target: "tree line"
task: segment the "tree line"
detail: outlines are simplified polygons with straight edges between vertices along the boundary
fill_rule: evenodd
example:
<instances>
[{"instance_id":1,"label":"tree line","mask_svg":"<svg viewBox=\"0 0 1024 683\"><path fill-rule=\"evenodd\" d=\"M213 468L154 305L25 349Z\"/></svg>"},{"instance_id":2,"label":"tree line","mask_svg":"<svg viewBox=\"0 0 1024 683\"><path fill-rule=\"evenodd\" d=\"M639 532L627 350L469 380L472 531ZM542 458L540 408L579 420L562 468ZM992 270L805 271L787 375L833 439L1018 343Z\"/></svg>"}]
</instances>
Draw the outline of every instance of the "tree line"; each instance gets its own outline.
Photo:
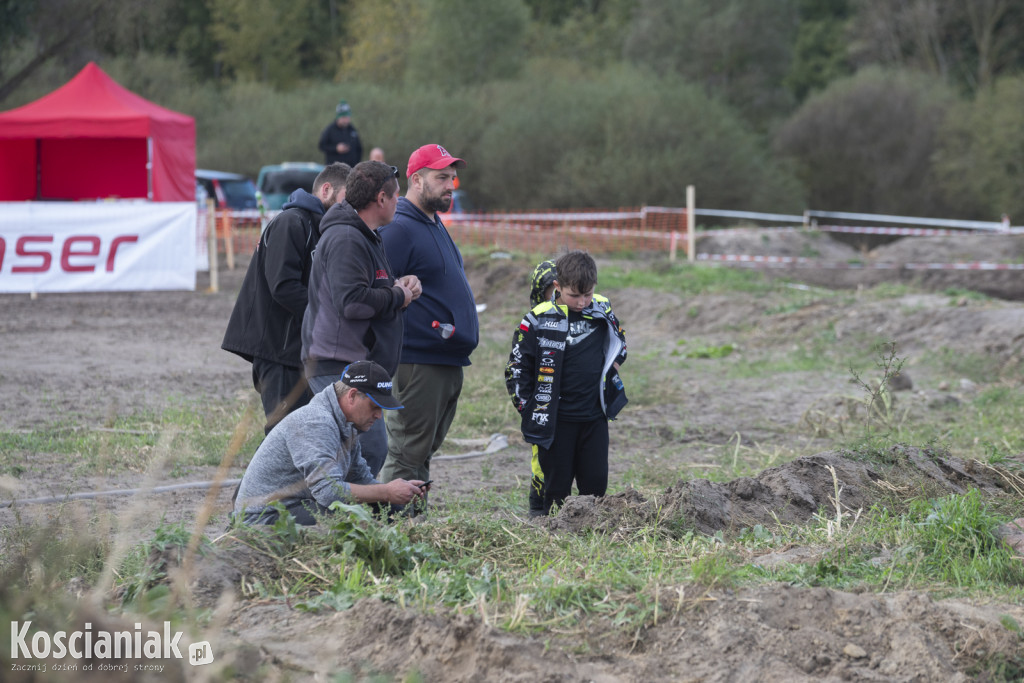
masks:
<instances>
[{"instance_id":1,"label":"tree line","mask_svg":"<svg viewBox=\"0 0 1024 683\"><path fill-rule=\"evenodd\" d=\"M478 206L491 209L680 205L686 184L697 185L701 206L779 211L813 208L998 220L1002 213L1024 218L1024 74L1024 0L0 0L0 108L11 108L49 92L92 58L125 86L165 106L196 116L199 165L253 173L264 163L319 158L315 142L339 99L347 99L366 146L381 145L395 163L424 141L437 141L471 162L463 174L466 191Z\"/></svg>"}]
</instances>

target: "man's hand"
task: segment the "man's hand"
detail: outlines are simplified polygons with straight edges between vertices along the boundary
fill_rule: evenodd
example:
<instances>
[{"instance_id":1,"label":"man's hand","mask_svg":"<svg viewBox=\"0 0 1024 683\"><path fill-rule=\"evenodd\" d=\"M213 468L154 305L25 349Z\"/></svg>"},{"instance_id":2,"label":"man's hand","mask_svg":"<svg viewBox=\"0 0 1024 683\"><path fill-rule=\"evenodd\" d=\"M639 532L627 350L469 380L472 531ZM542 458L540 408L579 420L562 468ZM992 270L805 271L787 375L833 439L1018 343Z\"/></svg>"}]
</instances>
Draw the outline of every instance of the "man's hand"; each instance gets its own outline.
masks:
<instances>
[{"instance_id":1,"label":"man's hand","mask_svg":"<svg viewBox=\"0 0 1024 683\"><path fill-rule=\"evenodd\" d=\"M343 154L348 152L350 148L348 144L344 143L338 143L336 146L336 150L339 154Z\"/></svg>"},{"instance_id":2,"label":"man's hand","mask_svg":"<svg viewBox=\"0 0 1024 683\"><path fill-rule=\"evenodd\" d=\"M418 486L424 482L418 480L412 482L402 479L395 479L384 485L387 497L386 502L403 505L407 504L415 498L421 497L425 491Z\"/></svg>"},{"instance_id":3,"label":"man's hand","mask_svg":"<svg viewBox=\"0 0 1024 683\"><path fill-rule=\"evenodd\" d=\"M400 278L396 281L395 286L399 287L403 293L404 297L403 309L409 306L409 304L420 296L422 292L422 287L417 276L413 275L407 275Z\"/></svg>"},{"instance_id":4,"label":"man's hand","mask_svg":"<svg viewBox=\"0 0 1024 683\"><path fill-rule=\"evenodd\" d=\"M422 286L420 281L416 275L406 275L398 279L398 283L410 290L413 296L413 300L417 299L422 293Z\"/></svg>"}]
</instances>

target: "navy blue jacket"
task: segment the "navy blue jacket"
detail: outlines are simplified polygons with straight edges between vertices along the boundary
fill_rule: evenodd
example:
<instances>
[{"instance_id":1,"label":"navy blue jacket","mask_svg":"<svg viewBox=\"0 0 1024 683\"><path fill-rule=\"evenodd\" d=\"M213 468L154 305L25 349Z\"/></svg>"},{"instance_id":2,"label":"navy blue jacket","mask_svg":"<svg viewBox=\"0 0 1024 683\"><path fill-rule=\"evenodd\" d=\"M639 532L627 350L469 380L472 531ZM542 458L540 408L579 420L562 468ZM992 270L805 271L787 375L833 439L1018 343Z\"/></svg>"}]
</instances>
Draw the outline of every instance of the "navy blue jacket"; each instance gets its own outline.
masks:
<instances>
[{"instance_id":1,"label":"navy blue jacket","mask_svg":"<svg viewBox=\"0 0 1024 683\"><path fill-rule=\"evenodd\" d=\"M296 189L264 231L250 262L223 339L222 348L232 352L251 362L256 357L297 369L301 368L301 326L308 299L307 290L314 250L320 238L320 223L325 210L319 199L302 189Z\"/></svg>"},{"instance_id":2,"label":"navy blue jacket","mask_svg":"<svg viewBox=\"0 0 1024 683\"><path fill-rule=\"evenodd\" d=\"M399 200L393 222L381 228L380 233L388 259L398 278L409 274L418 276L422 286L422 295L410 304L405 313L405 326L401 356L401 363L464 366L470 365L469 356L479 343L479 328L474 297L466 277L461 253L439 218L433 220L403 196ZM433 321L454 324L454 334L446 340L432 325Z\"/></svg>"}]
</instances>

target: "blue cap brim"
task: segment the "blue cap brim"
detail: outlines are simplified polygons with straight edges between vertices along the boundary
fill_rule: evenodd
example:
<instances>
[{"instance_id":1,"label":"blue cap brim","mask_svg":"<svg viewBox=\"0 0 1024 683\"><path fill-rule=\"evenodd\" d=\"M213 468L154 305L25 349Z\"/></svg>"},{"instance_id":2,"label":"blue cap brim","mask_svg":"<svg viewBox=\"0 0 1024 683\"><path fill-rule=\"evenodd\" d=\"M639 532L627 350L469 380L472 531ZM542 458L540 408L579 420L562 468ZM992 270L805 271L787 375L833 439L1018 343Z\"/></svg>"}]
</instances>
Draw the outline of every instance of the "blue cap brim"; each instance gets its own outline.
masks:
<instances>
[{"instance_id":1,"label":"blue cap brim","mask_svg":"<svg viewBox=\"0 0 1024 683\"><path fill-rule=\"evenodd\" d=\"M376 405L384 410L393 410L402 409L405 407L402 405L398 405L390 407L383 405L379 402L368 392L364 392L367 397Z\"/></svg>"}]
</instances>

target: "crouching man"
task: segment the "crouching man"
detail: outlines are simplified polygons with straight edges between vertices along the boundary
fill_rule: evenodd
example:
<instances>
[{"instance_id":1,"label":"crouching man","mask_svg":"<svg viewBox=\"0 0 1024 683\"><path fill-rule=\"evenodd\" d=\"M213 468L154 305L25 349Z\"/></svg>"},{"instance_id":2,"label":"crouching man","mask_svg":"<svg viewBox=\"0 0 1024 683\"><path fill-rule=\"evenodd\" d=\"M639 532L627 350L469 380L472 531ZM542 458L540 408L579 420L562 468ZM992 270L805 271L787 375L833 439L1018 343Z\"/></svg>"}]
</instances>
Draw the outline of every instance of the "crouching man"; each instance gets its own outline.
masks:
<instances>
[{"instance_id":1,"label":"crouching man","mask_svg":"<svg viewBox=\"0 0 1024 683\"><path fill-rule=\"evenodd\" d=\"M371 361L359 361L346 366L339 380L314 396L310 403L286 416L270 433L257 450L245 472L236 495L234 514L247 524L272 524L280 514L273 504L279 503L303 525L316 524L315 513L325 513L333 501L404 505L422 496L427 489L420 480L395 479L383 485L374 479L361 453L358 434L365 432L383 415L382 411L402 408L391 394L392 380L381 366Z\"/></svg>"}]
</instances>

